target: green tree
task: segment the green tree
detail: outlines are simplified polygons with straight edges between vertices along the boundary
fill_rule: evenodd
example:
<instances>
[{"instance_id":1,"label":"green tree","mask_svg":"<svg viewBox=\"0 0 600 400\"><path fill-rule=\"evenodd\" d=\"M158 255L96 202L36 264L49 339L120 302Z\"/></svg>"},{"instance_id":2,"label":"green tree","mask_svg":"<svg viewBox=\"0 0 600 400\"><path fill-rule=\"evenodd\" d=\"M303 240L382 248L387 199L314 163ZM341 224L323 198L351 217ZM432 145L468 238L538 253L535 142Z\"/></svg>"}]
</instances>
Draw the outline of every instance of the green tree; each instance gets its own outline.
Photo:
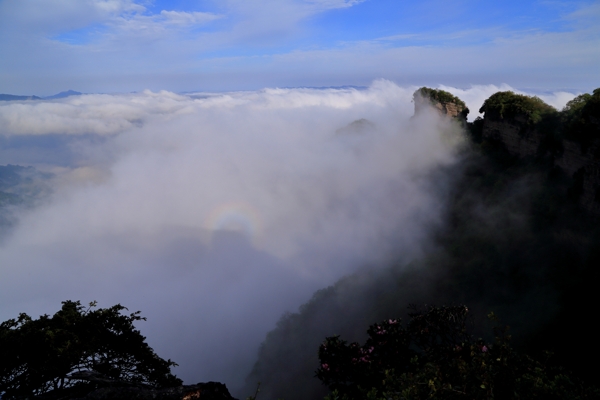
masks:
<instances>
[{"instance_id":1,"label":"green tree","mask_svg":"<svg viewBox=\"0 0 600 400\"><path fill-rule=\"evenodd\" d=\"M170 369L175 363L157 356L134 325L136 321L144 320L139 311L128 315L121 314L127 309L119 304L109 308L96 308L95 301L85 308L80 302L64 301L61 309L51 317L45 314L36 320L23 313L16 319L10 319L0 324L0 398L7 399L30 397L49 393L84 392L95 389L99 383L74 378L73 373L91 373L109 380L129 384L147 385L153 387L167 387L181 385L182 381L171 374Z\"/></svg>"},{"instance_id":2,"label":"green tree","mask_svg":"<svg viewBox=\"0 0 600 400\"><path fill-rule=\"evenodd\" d=\"M486 114L486 118L490 117L504 119L509 119L514 118L519 115L526 117L528 123L533 124L540 122L545 115L558 113L555 109L547 104L537 96L529 96L516 94L511 91L505 91L503 92L498 92L487 98L478 112Z\"/></svg>"}]
</instances>

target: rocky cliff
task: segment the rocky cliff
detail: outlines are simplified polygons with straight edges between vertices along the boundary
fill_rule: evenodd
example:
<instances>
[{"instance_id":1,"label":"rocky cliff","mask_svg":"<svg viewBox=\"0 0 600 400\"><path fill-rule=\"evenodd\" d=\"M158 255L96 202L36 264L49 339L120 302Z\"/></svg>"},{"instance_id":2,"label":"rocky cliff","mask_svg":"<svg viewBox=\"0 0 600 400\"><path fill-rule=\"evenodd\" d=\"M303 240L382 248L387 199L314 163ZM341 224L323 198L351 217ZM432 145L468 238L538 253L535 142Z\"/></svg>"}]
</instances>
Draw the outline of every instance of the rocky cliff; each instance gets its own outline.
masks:
<instances>
[{"instance_id":1,"label":"rocky cliff","mask_svg":"<svg viewBox=\"0 0 600 400\"><path fill-rule=\"evenodd\" d=\"M426 87L422 87L413 93L413 100L415 107L415 115L418 115L426 109L432 107L441 114L466 122L466 120L469 110L464 102L457 97L445 91L432 89Z\"/></svg>"},{"instance_id":2,"label":"rocky cliff","mask_svg":"<svg viewBox=\"0 0 600 400\"><path fill-rule=\"evenodd\" d=\"M483 143L502 146L509 154L518 158L536 161L545 160L572 180L570 191L572 196L576 197L582 208L596 215L600 215L600 107L600 89L596 89L593 95L582 95L568 104L563 111L558 112L538 98L520 95L509 92L498 92L485 101L480 111L485 117L470 126Z\"/></svg>"},{"instance_id":3,"label":"rocky cliff","mask_svg":"<svg viewBox=\"0 0 600 400\"><path fill-rule=\"evenodd\" d=\"M467 125L475 140L488 146L500 147L510 155L519 159L548 162L571 180L570 195L576 198L582 209L596 215L600 215L600 89L596 89L592 94L581 95L572 101L560 112L545 103L537 97L519 95L512 92L498 92L486 100L479 111L485 117ZM465 123L469 110L463 101L447 92L424 87L414 92L415 115L422 113L426 109L435 109L441 114Z\"/></svg>"}]
</instances>

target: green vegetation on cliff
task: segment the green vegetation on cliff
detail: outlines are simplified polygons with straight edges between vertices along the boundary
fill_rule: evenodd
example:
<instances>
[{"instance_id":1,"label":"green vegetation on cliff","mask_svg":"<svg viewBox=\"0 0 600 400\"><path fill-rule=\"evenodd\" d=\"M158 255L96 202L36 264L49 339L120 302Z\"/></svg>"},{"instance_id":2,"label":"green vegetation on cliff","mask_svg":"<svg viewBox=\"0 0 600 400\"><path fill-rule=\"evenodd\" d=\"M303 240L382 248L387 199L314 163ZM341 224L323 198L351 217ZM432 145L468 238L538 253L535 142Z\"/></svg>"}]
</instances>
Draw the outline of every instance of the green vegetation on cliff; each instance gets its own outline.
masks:
<instances>
[{"instance_id":1,"label":"green vegetation on cliff","mask_svg":"<svg viewBox=\"0 0 600 400\"><path fill-rule=\"evenodd\" d=\"M434 105L438 103L452 103L458 105L460 110L467 108L465 103L457 97L446 91L434 89L426 87L422 87L416 91L415 95L419 94L422 98L429 99Z\"/></svg>"},{"instance_id":2,"label":"green vegetation on cliff","mask_svg":"<svg viewBox=\"0 0 600 400\"><path fill-rule=\"evenodd\" d=\"M557 110L547 104L537 96L529 96L516 94L511 91L505 91L503 92L498 92L494 94L486 100L480 109L479 112L495 118L508 119L514 118L520 115L526 117L528 122L532 124L540 122L543 116L547 114L556 113Z\"/></svg>"},{"instance_id":3,"label":"green vegetation on cliff","mask_svg":"<svg viewBox=\"0 0 600 400\"><path fill-rule=\"evenodd\" d=\"M590 144L592 141L600 139L600 88L593 91L593 94L583 94L568 102L561 114L564 134L567 139L578 141L586 145Z\"/></svg>"}]
</instances>

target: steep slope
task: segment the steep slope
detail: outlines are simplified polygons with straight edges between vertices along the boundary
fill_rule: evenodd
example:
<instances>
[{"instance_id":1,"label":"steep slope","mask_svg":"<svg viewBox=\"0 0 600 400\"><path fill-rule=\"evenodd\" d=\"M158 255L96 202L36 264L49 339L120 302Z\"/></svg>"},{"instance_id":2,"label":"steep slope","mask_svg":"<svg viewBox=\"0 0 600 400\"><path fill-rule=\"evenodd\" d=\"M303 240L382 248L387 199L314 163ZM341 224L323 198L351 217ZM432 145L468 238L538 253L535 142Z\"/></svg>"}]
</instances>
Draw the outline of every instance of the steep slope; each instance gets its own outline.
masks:
<instances>
[{"instance_id":1,"label":"steep slope","mask_svg":"<svg viewBox=\"0 0 600 400\"><path fill-rule=\"evenodd\" d=\"M481 139L490 142L496 142L505 148L508 153L521 159L529 158L546 159L552 165L574 179L572 192L579 198L580 205L586 210L596 215L600 214L600 89L596 89L592 95L588 94L579 96L568 104L564 111L560 113L544 103L538 98L519 95L509 92L500 92L489 97L479 111L486 114L481 126Z\"/></svg>"},{"instance_id":2,"label":"steep slope","mask_svg":"<svg viewBox=\"0 0 600 400\"><path fill-rule=\"evenodd\" d=\"M475 315L474 328L476 332L483 332L484 315L493 310L512 330L517 348L534 353L547 349L555 351L555 360L589 379L594 378L598 370L584 368L582 359L600 356L600 351L591 345L585 352L573 351L573 343L593 343L595 339L591 315L595 314L594 286L599 277L600 253L600 227L584 192L596 189L594 181L594 153L588 153L595 143L593 125L598 117L586 106L591 97L578 110L588 110L583 123L585 129L573 127L568 108L561 113L535 99L508 94L490 98L482 108L485 117L469 125L470 144L464 151L459 165L439 169L435 175L450 188L444 228L434 233L435 245L426 257L407 264L397 263L375 269L367 269L341 280L333 286L318 292L296 313L284 316L262 345L256 365L248 379L249 389L258 381L262 382L262 396L268 399L284 398L288 400L322 398L324 391L314 374L318 366L317 346L326 336L339 335L350 341L364 341L364 326L383 319L405 317L408 303L467 304ZM583 175L569 166L578 157L585 157ZM440 102L439 112L454 117L461 114L451 112ZM566 150L572 142L581 147L573 156Z\"/></svg>"}]
</instances>

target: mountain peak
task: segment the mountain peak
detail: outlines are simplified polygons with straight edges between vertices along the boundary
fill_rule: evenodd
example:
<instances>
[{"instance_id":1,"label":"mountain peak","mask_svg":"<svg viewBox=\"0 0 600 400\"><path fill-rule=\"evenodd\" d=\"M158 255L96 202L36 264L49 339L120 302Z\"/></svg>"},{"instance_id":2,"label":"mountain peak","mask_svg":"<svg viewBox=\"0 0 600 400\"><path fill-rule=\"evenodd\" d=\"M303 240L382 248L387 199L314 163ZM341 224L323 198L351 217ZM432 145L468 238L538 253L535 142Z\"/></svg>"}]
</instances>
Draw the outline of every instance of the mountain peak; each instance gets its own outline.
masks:
<instances>
[{"instance_id":1,"label":"mountain peak","mask_svg":"<svg viewBox=\"0 0 600 400\"><path fill-rule=\"evenodd\" d=\"M65 98L67 97L80 95L83 93L71 90L67 90L54 95L45 97L44 99L54 99Z\"/></svg>"}]
</instances>

